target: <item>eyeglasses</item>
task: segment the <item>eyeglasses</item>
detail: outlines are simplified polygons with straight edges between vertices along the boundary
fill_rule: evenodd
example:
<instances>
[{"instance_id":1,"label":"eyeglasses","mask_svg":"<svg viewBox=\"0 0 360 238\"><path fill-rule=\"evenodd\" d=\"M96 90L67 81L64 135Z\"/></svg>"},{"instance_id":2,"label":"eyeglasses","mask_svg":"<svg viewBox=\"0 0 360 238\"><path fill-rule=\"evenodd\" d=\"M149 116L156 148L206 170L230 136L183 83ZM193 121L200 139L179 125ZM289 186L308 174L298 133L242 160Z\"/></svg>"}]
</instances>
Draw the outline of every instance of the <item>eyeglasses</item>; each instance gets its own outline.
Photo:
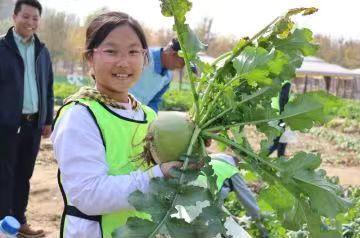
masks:
<instances>
[{"instance_id":1,"label":"eyeglasses","mask_svg":"<svg viewBox=\"0 0 360 238\"><path fill-rule=\"evenodd\" d=\"M94 48L93 51L94 53L98 53L105 62L110 63L112 63L119 62L123 57L126 61L135 63L140 61L145 54L146 54L147 50L139 48L135 48L126 50L121 50L113 48L107 47L103 47L105 48Z\"/></svg>"}]
</instances>

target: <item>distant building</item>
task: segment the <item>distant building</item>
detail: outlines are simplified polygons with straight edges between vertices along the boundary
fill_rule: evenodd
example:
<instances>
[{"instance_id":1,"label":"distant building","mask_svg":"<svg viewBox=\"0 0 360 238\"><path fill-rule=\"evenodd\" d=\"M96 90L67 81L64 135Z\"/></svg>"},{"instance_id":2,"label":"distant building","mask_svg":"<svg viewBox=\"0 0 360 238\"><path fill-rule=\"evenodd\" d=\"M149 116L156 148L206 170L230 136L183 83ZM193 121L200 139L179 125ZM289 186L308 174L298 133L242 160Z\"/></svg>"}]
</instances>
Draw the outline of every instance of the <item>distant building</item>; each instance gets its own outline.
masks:
<instances>
[{"instance_id":1,"label":"distant building","mask_svg":"<svg viewBox=\"0 0 360 238\"><path fill-rule=\"evenodd\" d=\"M296 77L294 81L295 87L298 92L303 92L320 90L324 90L337 96L347 98L360 99L360 70L351 70L335 64L330 64L319 58L315 57L305 57L302 66L297 70Z\"/></svg>"}]
</instances>

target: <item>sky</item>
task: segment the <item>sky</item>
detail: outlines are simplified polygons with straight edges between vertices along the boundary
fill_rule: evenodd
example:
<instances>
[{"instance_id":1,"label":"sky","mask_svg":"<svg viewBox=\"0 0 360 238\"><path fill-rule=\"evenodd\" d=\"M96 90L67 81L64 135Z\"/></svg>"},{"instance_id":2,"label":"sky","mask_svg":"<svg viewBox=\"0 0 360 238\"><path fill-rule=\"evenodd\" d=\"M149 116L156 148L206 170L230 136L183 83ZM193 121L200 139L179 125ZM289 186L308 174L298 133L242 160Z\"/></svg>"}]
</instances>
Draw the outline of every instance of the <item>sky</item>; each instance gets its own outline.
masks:
<instances>
[{"instance_id":1,"label":"sky","mask_svg":"<svg viewBox=\"0 0 360 238\"><path fill-rule=\"evenodd\" d=\"M343 38L347 40L360 40L360 0L192 0L193 6L191 12L188 13L187 20L191 27L195 27L206 17L213 19L212 32L222 35L229 35L237 37L251 36L272 21L276 17L281 15L291 8L300 7L316 7L320 10L315 14L310 16L304 16L295 18L298 26L310 28L316 34L321 34L337 38ZM129 14L147 26L155 29L166 28L171 29L173 23L172 19L161 15L159 0L42 0L42 4L46 7L75 14L82 19L92 12L105 6L112 10L119 10Z\"/></svg>"}]
</instances>

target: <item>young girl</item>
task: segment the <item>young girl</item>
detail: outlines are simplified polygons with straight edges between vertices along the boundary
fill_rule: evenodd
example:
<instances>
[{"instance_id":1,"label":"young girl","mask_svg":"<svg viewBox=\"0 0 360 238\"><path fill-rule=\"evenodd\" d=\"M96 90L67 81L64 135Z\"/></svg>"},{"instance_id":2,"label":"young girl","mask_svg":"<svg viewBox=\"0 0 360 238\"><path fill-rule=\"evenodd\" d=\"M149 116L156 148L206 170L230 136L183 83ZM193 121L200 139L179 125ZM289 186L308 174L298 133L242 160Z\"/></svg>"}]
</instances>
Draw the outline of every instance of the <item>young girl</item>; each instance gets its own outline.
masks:
<instances>
[{"instance_id":1,"label":"young girl","mask_svg":"<svg viewBox=\"0 0 360 238\"><path fill-rule=\"evenodd\" d=\"M96 83L95 88L84 88L68 99L66 104L59 110L52 135L55 155L59 165L59 184L64 198L65 208L62 218L60 238L90 238L111 237L112 232L125 224L128 217L136 215L145 216L134 211L128 201L128 197L132 192L139 190L145 193L149 188L149 182L152 177L169 176L169 170L173 167L180 167L181 162L170 162L144 170L142 160L135 160L141 152L148 125L156 116L155 112L140 103L128 93L129 88L133 86L140 77L144 65L147 61L147 43L142 29L136 20L124 13L116 12L110 12L96 17L90 24L86 33L86 50L85 57L89 64L91 74Z\"/></svg>"}]
</instances>

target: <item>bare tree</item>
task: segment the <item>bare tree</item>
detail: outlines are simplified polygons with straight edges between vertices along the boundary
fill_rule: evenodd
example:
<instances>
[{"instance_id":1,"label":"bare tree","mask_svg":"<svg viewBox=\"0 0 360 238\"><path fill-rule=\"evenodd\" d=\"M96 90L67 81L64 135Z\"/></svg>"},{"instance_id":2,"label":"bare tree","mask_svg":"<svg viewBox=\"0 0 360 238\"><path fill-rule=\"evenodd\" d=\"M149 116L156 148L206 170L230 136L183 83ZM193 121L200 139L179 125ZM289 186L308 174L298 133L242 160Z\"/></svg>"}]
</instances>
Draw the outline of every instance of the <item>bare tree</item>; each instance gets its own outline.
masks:
<instances>
[{"instance_id":1,"label":"bare tree","mask_svg":"<svg viewBox=\"0 0 360 238\"><path fill-rule=\"evenodd\" d=\"M360 41L349 40L339 39L333 39L328 36L320 35L316 35L315 38L316 42L320 45L317 56L323 59L328 62L338 64L350 68L360 68Z\"/></svg>"},{"instance_id":2,"label":"bare tree","mask_svg":"<svg viewBox=\"0 0 360 238\"><path fill-rule=\"evenodd\" d=\"M60 60L64 61L67 57L69 51L74 50L69 48L68 42L70 34L70 30L74 27L79 27L79 21L76 17L72 15L68 15L63 12L58 12L52 9L46 9L42 17L42 21L41 28L39 32L40 37L46 44L51 54L54 64L54 68L57 72L57 64Z\"/></svg>"},{"instance_id":3,"label":"bare tree","mask_svg":"<svg viewBox=\"0 0 360 238\"><path fill-rule=\"evenodd\" d=\"M109 12L110 10L109 8L104 6L105 7L102 7L96 10L92 13L87 16L85 22L85 26L88 26L91 21L97 16L104 13Z\"/></svg>"},{"instance_id":4,"label":"bare tree","mask_svg":"<svg viewBox=\"0 0 360 238\"><path fill-rule=\"evenodd\" d=\"M172 30L168 29L161 29L157 31L154 38L156 39L156 45L161 46L163 47L169 43L171 39L175 37L175 33Z\"/></svg>"},{"instance_id":5,"label":"bare tree","mask_svg":"<svg viewBox=\"0 0 360 238\"><path fill-rule=\"evenodd\" d=\"M10 18L11 15L14 7L14 2L11 0L0 0L0 20L2 20Z\"/></svg>"},{"instance_id":6,"label":"bare tree","mask_svg":"<svg viewBox=\"0 0 360 238\"><path fill-rule=\"evenodd\" d=\"M12 22L10 19L3 19L5 20L0 20L0 35L2 35L6 34L7 30L11 27L13 23Z\"/></svg>"},{"instance_id":7,"label":"bare tree","mask_svg":"<svg viewBox=\"0 0 360 238\"><path fill-rule=\"evenodd\" d=\"M213 41L215 36L211 31L213 20L214 19L210 18L204 17L201 22L195 29L195 31L197 35L203 43L208 44L210 44L212 40Z\"/></svg>"}]
</instances>

